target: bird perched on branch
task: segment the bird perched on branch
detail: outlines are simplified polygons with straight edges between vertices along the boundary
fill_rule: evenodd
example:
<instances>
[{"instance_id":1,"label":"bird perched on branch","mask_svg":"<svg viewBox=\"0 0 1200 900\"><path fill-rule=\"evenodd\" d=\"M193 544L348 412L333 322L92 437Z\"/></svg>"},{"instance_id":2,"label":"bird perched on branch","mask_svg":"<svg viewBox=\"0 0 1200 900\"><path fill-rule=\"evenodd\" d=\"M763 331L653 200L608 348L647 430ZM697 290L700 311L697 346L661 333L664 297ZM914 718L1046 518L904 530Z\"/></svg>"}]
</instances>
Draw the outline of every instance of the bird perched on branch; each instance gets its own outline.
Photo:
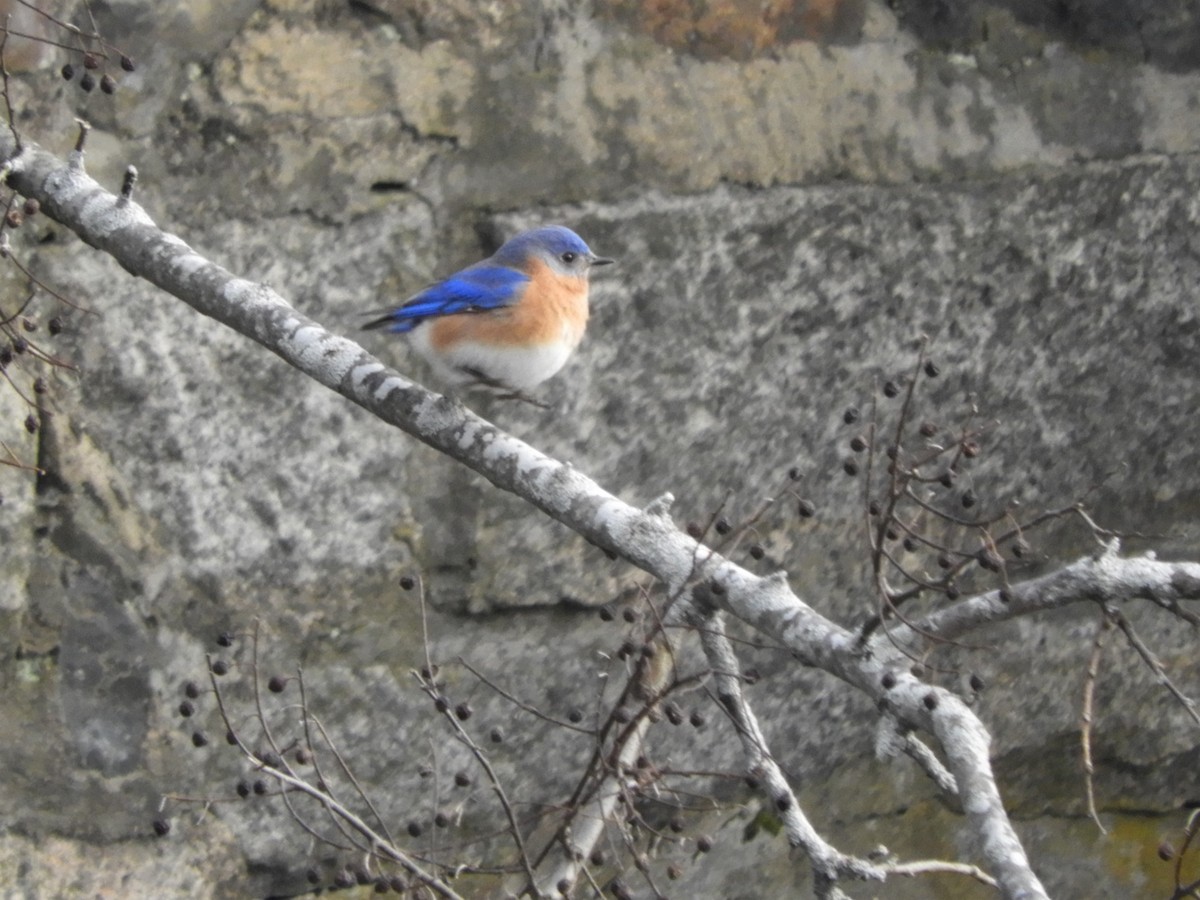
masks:
<instances>
[{"instance_id":1,"label":"bird perched on branch","mask_svg":"<svg viewBox=\"0 0 1200 900\"><path fill-rule=\"evenodd\" d=\"M521 399L543 406L525 394L560 370L583 337L588 317L589 273L593 267L611 264L613 260L596 256L576 233L562 226L547 226L520 233L503 244L493 255L421 291L399 307L366 324L365 328L408 334L415 350L430 363L436 375L453 387L484 388L503 397Z\"/></svg>"}]
</instances>

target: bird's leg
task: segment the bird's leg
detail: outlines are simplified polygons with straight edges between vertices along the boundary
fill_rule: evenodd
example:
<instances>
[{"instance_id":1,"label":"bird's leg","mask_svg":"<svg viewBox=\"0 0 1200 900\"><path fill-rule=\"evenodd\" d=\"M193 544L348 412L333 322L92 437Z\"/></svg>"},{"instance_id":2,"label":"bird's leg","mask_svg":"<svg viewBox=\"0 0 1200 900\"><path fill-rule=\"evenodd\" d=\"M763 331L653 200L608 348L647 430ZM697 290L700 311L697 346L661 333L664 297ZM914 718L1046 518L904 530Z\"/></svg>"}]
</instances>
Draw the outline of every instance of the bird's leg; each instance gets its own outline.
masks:
<instances>
[{"instance_id":1,"label":"bird's leg","mask_svg":"<svg viewBox=\"0 0 1200 900\"><path fill-rule=\"evenodd\" d=\"M474 367L462 366L460 370L472 378L475 386L484 387L494 392L495 398L503 400L517 400L525 402L542 409L549 409L550 405L534 398L521 391L513 389L496 379L490 377Z\"/></svg>"}]
</instances>

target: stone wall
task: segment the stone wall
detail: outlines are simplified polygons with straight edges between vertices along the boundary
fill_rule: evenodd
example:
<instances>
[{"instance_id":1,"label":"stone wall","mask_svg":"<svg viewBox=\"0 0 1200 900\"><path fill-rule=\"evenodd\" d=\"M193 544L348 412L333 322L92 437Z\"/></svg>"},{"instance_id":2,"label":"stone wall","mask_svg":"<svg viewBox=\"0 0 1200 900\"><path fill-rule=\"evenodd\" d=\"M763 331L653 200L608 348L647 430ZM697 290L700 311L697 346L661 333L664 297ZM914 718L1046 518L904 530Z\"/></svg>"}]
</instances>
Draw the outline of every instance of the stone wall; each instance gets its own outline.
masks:
<instances>
[{"instance_id":1,"label":"stone wall","mask_svg":"<svg viewBox=\"0 0 1200 900\"><path fill-rule=\"evenodd\" d=\"M844 476L846 406L869 408L876 383L908 371L923 334L942 372L922 402L940 425L960 423L974 404L987 431L972 483L986 503L1040 509L1087 499L1096 519L1165 557L1197 559L1198 447L1185 430L1198 395L1195 285L1200 282L1200 16L1190 3L1035 3L818 0L770 3L570 0L164 3L96 7L100 31L139 63L111 96L58 78L66 51L30 53L12 88L28 137L65 154L75 141L74 115L89 119L88 170L115 190L127 164L139 167L138 198L164 226L239 275L267 282L337 331L483 254L520 226L562 221L621 264L596 278L590 331L581 351L543 393L551 409L472 400L482 414L639 504L671 490L679 521L750 515L796 466L818 516L771 515L760 525L758 571L785 568L798 592L824 613L855 624L872 605L863 567L861 484ZM14 238L20 259L87 312L38 298L32 315L67 325L45 344L77 368L56 371L34 435L21 397L0 390L0 439L46 474L0 470L2 552L0 878L15 896L240 897L301 891L310 864L327 880L333 862L268 802L170 803L171 835L155 841L150 830L164 793L229 799L245 769L225 747L207 695L192 721L177 716L183 682L204 679L206 652L248 661L247 635L259 621L263 674L303 668L310 700L396 831L460 797L436 795L427 774L467 765L407 673L426 661L420 612L398 576L423 575L435 658L464 657L514 693L560 717L595 704L597 676L624 638L624 621L599 626L594 607L633 593L642 579L541 515L300 377L256 346L130 276L52 223L36 217ZM1199 795L1196 728L1128 648L1115 641L1100 673L1095 746L1107 837L1084 820L1076 720L1097 615L1083 608L1000 628L973 647L942 649L940 683L979 673L1001 786L1053 897L1168 896L1155 846L1182 826L1179 803ZM913 768L873 760L872 708L847 688L760 647L746 657L763 676L750 695L817 826L849 853L884 844L904 856L957 856L957 822ZM679 896L777 896L807 889L807 868L765 831L746 841L753 795L719 781L728 809L687 826L716 834L715 852L685 869ZM471 701L481 735L500 725L512 738L494 752L513 797L559 799L588 744L526 716L451 666L449 692ZM704 731L663 728L653 746L676 767L741 772L735 737L711 707ZM1127 611L1183 687L1197 691L1196 639L1165 614L1130 604ZM1091 535L1065 525L1037 534L1031 573L1091 550ZM849 888L851 896L972 897L960 880ZM367 346L421 379L426 373L398 341L373 333ZM481 834L493 813L483 790L464 804L463 833ZM24 276L3 267L5 310L27 291ZM213 643L223 630L239 633L235 651ZM214 738L206 749L191 746L197 726Z\"/></svg>"}]
</instances>

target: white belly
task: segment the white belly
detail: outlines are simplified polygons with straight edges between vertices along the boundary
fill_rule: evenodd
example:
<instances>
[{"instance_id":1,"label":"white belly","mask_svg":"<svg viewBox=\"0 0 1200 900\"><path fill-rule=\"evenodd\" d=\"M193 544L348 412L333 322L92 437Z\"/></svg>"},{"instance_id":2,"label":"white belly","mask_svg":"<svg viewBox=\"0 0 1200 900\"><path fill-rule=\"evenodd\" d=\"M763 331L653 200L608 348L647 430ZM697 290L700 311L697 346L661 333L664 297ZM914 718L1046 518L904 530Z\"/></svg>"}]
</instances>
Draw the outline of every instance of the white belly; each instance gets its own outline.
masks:
<instances>
[{"instance_id":1,"label":"white belly","mask_svg":"<svg viewBox=\"0 0 1200 900\"><path fill-rule=\"evenodd\" d=\"M565 340L521 348L498 347L494 345L474 342L461 342L444 350L435 350L429 342L429 328L419 325L409 336L413 347L431 366L439 379L454 387L488 386L486 382L494 382L506 391L527 392L555 374L563 367L578 342ZM480 374L486 381L481 384Z\"/></svg>"}]
</instances>

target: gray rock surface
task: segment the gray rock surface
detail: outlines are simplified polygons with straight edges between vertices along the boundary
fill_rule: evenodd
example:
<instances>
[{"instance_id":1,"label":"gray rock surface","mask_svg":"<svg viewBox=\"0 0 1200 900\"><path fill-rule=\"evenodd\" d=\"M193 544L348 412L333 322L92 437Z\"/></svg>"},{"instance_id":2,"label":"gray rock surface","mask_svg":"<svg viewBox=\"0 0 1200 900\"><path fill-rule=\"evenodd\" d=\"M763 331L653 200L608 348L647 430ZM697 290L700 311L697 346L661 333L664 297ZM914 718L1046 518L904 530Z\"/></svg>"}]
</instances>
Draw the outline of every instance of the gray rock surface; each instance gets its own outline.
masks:
<instances>
[{"instance_id":1,"label":"gray rock surface","mask_svg":"<svg viewBox=\"0 0 1200 900\"><path fill-rule=\"evenodd\" d=\"M737 6L719 22L682 3L670 19L636 3L280 3L114 3L102 12L101 30L140 63L111 98L37 70L16 80L33 140L66 152L76 112L90 119L89 171L115 188L127 163L140 168L139 198L163 225L238 274L268 283L335 329L488 252L502 236L533 223L564 221L621 264L596 281L590 333L576 358L543 392L552 409L472 400L484 415L640 505L671 490L679 522L751 515L796 466L818 516L800 521L791 501L759 523L760 572L786 568L797 591L826 615L857 624L873 609L863 562L862 481L845 477L848 405L870 410L877 383L908 374L923 334L942 374L923 383L921 415L953 429L975 404L987 433L969 476L985 507L1055 508L1084 496L1104 526L1138 534L1126 548L1197 560L1198 451L1186 428L1198 395L1196 287L1200 280L1198 12L1180 3L1145 12L1133 37L1099 4L1074 4L1056 21L1019 2L966 3L947 21L934 3L783 4L789 14L770 24ZM185 680L204 682L206 653L241 660L230 681L244 683L253 622L260 621L263 675L303 668L310 700L395 831L462 803L461 835L480 836L498 820L484 788L456 795L446 779L468 763L408 674L425 662L421 614L397 577L419 571L428 590L430 643L455 701L469 700L477 735L506 730L493 755L513 797L559 801L589 747L581 737L517 712L453 662L460 655L506 689L558 718L593 710L628 626L600 623L591 608L634 593L642 579L549 520L293 373L257 347L131 277L51 224L36 218L13 238L22 259L89 314L37 299L38 339L78 368L50 372L49 411L31 436L22 399L0 390L0 439L47 474L0 470L1 772L0 879L11 896L237 897L301 891L309 864L328 877L334 863L267 801L232 800L247 770L225 746L210 696L189 721L176 714ZM1181 802L1199 797L1196 728L1115 637L1100 672L1094 744L1107 837L1085 820L1078 752L1079 697L1097 620L1092 608L996 628L974 646L939 650L940 684L984 677L977 707L993 732L996 770L1040 874L1055 897L1167 896L1157 842L1179 835ZM762 677L750 696L817 826L847 852L972 858L956 818L912 765L873 759L874 711L863 697L767 648L746 650ZM769 831L752 829L757 803L736 778L708 784L730 807L687 824L718 839L711 857L664 851L684 867L679 896L765 896L807 891L807 871ZM705 729L657 727L652 744L659 765L741 774L736 739L699 694L686 703L709 714ZM1198 692L1194 632L1133 602L1126 612L1185 689ZM1090 551L1091 536L1065 523L1031 536L1036 558L1018 577ZM989 896L941 878L848 889L854 897ZM171 801L172 834L154 841L150 826L165 793L219 799L211 808ZM403 369L425 374L399 342L371 334L368 346ZM3 267L5 311L24 298L24 278ZM223 630L239 633L234 651L213 644ZM67 330L51 339L44 322L57 313Z\"/></svg>"}]
</instances>

